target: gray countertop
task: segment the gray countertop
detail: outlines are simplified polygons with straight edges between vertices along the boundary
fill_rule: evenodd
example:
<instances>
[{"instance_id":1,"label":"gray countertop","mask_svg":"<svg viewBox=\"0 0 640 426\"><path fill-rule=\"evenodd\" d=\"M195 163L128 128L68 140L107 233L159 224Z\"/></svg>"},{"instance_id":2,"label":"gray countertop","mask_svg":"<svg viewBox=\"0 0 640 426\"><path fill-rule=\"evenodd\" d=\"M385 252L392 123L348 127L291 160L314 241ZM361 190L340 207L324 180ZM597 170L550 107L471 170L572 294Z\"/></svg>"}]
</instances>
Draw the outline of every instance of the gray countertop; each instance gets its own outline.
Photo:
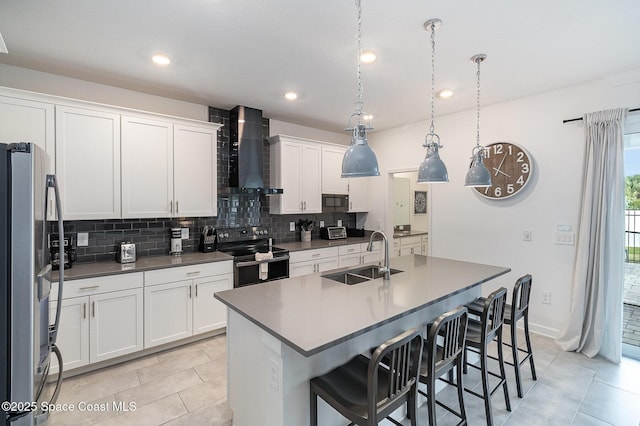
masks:
<instances>
[{"instance_id":1,"label":"gray countertop","mask_svg":"<svg viewBox=\"0 0 640 426\"><path fill-rule=\"evenodd\" d=\"M424 235L428 235L428 231L418 230L409 230L407 231L394 231L393 238L400 238L413 236Z\"/></svg>"},{"instance_id":2,"label":"gray countertop","mask_svg":"<svg viewBox=\"0 0 640 426\"><path fill-rule=\"evenodd\" d=\"M233 257L217 251L210 253L187 253L180 256L156 256L140 258L135 263L121 264L114 261L108 262L102 262L74 264L72 268L64 271L65 280L97 277L122 273L140 272L149 270L160 269L178 266L186 266L195 264L208 263L229 260L233 260ZM52 275L52 280L56 281L58 278L58 273L56 270Z\"/></svg>"},{"instance_id":3,"label":"gray countertop","mask_svg":"<svg viewBox=\"0 0 640 426\"><path fill-rule=\"evenodd\" d=\"M291 252L313 249L319 249L338 246L362 243L369 243L369 237L349 237L345 239L328 240L320 239L314 239L309 242L274 243L274 246L288 250ZM376 240L380 239L376 236Z\"/></svg>"},{"instance_id":4,"label":"gray countertop","mask_svg":"<svg viewBox=\"0 0 640 426\"><path fill-rule=\"evenodd\" d=\"M216 293L215 297L226 305L305 356L309 356L392 321L509 272L510 268L424 256L410 255L391 259L391 266L404 272L392 275L389 282L378 279L354 285L345 285L323 277L327 272L280 280Z\"/></svg>"}]
</instances>

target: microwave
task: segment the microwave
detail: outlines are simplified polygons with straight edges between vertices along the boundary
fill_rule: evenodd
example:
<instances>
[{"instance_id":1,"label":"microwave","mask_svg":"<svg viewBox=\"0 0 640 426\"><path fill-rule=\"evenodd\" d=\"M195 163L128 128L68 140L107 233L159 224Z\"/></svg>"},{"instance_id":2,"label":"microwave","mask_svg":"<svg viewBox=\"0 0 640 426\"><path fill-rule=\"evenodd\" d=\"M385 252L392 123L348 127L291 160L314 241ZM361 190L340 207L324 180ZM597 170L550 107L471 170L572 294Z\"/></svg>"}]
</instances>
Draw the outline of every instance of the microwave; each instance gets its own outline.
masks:
<instances>
[{"instance_id":1,"label":"microwave","mask_svg":"<svg viewBox=\"0 0 640 426\"><path fill-rule=\"evenodd\" d=\"M347 212L349 209L349 196L342 194L322 194L322 212Z\"/></svg>"}]
</instances>

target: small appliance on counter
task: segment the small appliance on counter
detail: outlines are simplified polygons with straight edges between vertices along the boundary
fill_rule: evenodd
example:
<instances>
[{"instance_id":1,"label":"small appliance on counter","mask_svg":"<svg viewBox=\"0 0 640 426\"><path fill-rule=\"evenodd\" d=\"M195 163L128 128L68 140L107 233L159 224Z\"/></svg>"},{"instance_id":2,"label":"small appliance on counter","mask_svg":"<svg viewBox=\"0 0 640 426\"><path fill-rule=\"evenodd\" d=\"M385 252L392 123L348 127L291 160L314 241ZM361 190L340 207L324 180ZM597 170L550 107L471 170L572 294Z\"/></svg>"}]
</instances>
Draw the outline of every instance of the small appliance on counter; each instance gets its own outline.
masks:
<instances>
[{"instance_id":1,"label":"small appliance on counter","mask_svg":"<svg viewBox=\"0 0 640 426\"><path fill-rule=\"evenodd\" d=\"M116 252L116 259L118 263L132 263L136 262L136 244L129 241L122 241L119 246L119 248Z\"/></svg>"},{"instance_id":2,"label":"small appliance on counter","mask_svg":"<svg viewBox=\"0 0 640 426\"><path fill-rule=\"evenodd\" d=\"M345 226L331 226L327 227L320 227L320 238L328 240L341 239L347 239L347 232Z\"/></svg>"},{"instance_id":3,"label":"small appliance on counter","mask_svg":"<svg viewBox=\"0 0 640 426\"><path fill-rule=\"evenodd\" d=\"M207 253L212 252L217 250L217 231L215 227L209 226L205 226L200 236L199 249L200 252Z\"/></svg>"},{"instance_id":4,"label":"small appliance on counter","mask_svg":"<svg viewBox=\"0 0 640 426\"><path fill-rule=\"evenodd\" d=\"M182 228L171 228L170 253L168 254L179 256L183 253L182 247Z\"/></svg>"},{"instance_id":5,"label":"small appliance on counter","mask_svg":"<svg viewBox=\"0 0 640 426\"><path fill-rule=\"evenodd\" d=\"M49 250L51 258L50 261L53 270L59 270L62 263L64 269L70 269L73 265L73 263L76 259L76 251L74 247L74 240L72 236L63 236L63 254L64 258L61 263L59 248L59 240L57 235L51 233L49 241Z\"/></svg>"},{"instance_id":6,"label":"small appliance on counter","mask_svg":"<svg viewBox=\"0 0 640 426\"><path fill-rule=\"evenodd\" d=\"M360 229L356 228L346 228L347 237L363 237L365 236L365 232L364 228Z\"/></svg>"}]
</instances>

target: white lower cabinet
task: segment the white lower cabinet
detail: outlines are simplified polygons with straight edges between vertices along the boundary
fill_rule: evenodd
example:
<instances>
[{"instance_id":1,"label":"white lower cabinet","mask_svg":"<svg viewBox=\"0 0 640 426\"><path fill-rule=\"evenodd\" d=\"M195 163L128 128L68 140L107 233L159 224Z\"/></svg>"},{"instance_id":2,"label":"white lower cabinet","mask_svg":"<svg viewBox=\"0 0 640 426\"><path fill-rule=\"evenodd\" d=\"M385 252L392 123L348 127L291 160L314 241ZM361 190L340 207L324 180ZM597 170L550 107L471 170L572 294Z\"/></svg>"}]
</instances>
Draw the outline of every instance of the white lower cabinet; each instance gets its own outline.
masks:
<instances>
[{"instance_id":1,"label":"white lower cabinet","mask_svg":"<svg viewBox=\"0 0 640 426\"><path fill-rule=\"evenodd\" d=\"M214 263L186 266L145 272L145 282L144 347L147 348L167 343L226 326L226 306L214 298L214 292L233 288L232 261Z\"/></svg>"},{"instance_id":2,"label":"white lower cabinet","mask_svg":"<svg viewBox=\"0 0 640 426\"><path fill-rule=\"evenodd\" d=\"M330 247L332 248L317 249L294 252L290 252L290 260L289 273L290 277L294 277L316 273L338 268L339 266L339 251L338 247Z\"/></svg>"},{"instance_id":3,"label":"white lower cabinet","mask_svg":"<svg viewBox=\"0 0 640 426\"><path fill-rule=\"evenodd\" d=\"M426 255L427 253L426 247L428 239L427 236L422 236L418 235L416 236L410 236L402 237L394 239L394 255L398 256L402 256L414 254L421 255Z\"/></svg>"},{"instance_id":4,"label":"white lower cabinet","mask_svg":"<svg viewBox=\"0 0 640 426\"><path fill-rule=\"evenodd\" d=\"M63 296L57 344L61 351L64 364L64 371L135 352L143 349L143 305L142 272L117 277L113 276L70 281L66 282ZM52 302L50 306L51 322L55 319L56 301L58 296L56 284L52 293ZM53 371L58 371L55 360L52 365Z\"/></svg>"},{"instance_id":5,"label":"white lower cabinet","mask_svg":"<svg viewBox=\"0 0 640 426\"><path fill-rule=\"evenodd\" d=\"M360 244L352 244L352 245L339 246L339 267L345 267L358 265L362 263L362 259L361 250Z\"/></svg>"}]
</instances>

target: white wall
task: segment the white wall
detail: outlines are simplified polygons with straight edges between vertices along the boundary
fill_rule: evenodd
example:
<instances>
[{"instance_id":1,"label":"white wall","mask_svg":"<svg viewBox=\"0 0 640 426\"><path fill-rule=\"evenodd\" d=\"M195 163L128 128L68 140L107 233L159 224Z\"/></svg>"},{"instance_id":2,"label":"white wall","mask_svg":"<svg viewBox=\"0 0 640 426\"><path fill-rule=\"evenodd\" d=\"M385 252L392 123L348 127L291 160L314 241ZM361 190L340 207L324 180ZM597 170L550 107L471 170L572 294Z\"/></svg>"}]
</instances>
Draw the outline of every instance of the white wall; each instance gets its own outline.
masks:
<instances>
[{"instance_id":1,"label":"white wall","mask_svg":"<svg viewBox=\"0 0 640 426\"><path fill-rule=\"evenodd\" d=\"M558 224L570 224L577 236L583 157L583 129L580 123L563 124L562 120L581 116L588 112L617 107L640 107L640 82L614 87L602 81L562 89L495 105L483 106L481 112L481 144L506 141L522 145L532 156L535 167L531 181L523 192L511 199L493 201L484 199L462 185L475 141L475 110L437 117L436 130L444 146L439 152L448 169L450 183L430 185L430 233L431 255L511 267L513 272L482 286L485 294L501 286L511 289L517 277L530 272L534 278L530 316L533 330L554 336L562 328L569 311L575 246L555 245L551 237ZM369 203L372 207L367 219L367 228L375 229L382 222L386 232L392 232L392 203L390 171L404 171L417 168L425 153L422 145L429 123L422 122L369 134L369 141L377 155L381 171L380 186L386 192L377 194L385 203ZM543 290L551 292L551 305L541 304ZM531 230L534 234L531 242L522 241L523 230Z\"/></svg>"},{"instance_id":2,"label":"white wall","mask_svg":"<svg viewBox=\"0 0 640 426\"><path fill-rule=\"evenodd\" d=\"M317 129L305 126L270 119L270 136L281 135L288 135L320 141L345 145L350 145L351 135L349 132L340 133Z\"/></svg>"},{"instance_id":3,"label":"white wall","mask_svg":"<svg viewBox=\"0 0 640 426\"><path fill-rule=\"evenodd\" d=\"M0 64L0 86L93 102L192 119L204 121L208 121L208 106L138 92L86 81L32 70L8 65Z\"/></svg>"}]
</instances>

